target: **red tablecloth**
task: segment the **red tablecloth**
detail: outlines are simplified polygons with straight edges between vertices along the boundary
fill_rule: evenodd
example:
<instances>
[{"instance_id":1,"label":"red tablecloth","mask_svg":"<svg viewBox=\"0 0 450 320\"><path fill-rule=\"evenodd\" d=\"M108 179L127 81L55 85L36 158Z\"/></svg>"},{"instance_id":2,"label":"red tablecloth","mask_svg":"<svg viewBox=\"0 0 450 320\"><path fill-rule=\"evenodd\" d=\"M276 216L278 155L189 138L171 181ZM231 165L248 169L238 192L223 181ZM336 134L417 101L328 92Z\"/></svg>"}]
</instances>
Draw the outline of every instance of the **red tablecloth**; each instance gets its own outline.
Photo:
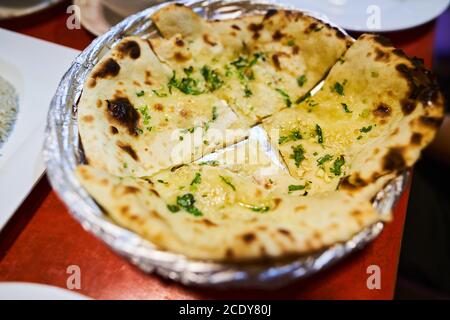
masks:
<instances>
[{"instance_id":1,"label":"red tablecloth","mask_svg":"<svg viewBox=\"0 0 450 320\"><path fill-rule=\"evenodd\" d=\"M71 264L81 267L81 293L96 299L205 299L228 298L319 299L392 299L394 293L399 255L408 199L409 187L394 211L394 221L386 226L380 237L362 251L354 254L337 265L306 280L295 283L281 290L273 291L240 290L228 291L219 291L185 287L153 275L148 275L143 273L106 247L102 242L83 230L81 226L70 216L64 205L50 188L45 176L1 233L0 238L0 281L27 281L53 285L65 288L68 277L67 269ZM82 50L95 38L83 30L67 30L65 6L60 6L44 14L16 22L0 23L0 26L25 34ZM409 54L424 58L427 65L431 66L435 24L431 23L408 31L388 35L396 45L402 48ZM366 283L368 276L366 268L371 265L378 265L381 269L381 290L368 290Z\"/></svg>"}]
</instances>

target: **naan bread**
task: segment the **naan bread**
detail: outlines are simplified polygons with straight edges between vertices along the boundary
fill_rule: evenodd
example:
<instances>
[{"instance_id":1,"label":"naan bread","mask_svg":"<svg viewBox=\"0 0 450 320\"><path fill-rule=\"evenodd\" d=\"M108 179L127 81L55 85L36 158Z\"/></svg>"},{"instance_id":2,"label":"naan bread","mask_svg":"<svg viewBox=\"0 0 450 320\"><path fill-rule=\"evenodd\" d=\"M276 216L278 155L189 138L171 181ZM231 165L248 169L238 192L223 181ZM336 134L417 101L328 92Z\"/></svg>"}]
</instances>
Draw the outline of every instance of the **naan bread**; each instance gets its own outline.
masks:
<instances>
[{"instance_id":1,"label":"naan bread","mask_svg":"<svg viewBox=\"0 0 450 320\"><path fill-rule=\"evenodd\" d=\"M349 38L330 26L297 12L285 11L270 11L265 15L254 15L232 20L206 21L183 5L168 5L151 17L164 37L148 40L132 37L124 39L101 60L89 77L78 107L79 129L88 164L78 167L76 173L82 185L114 221L146 238L160 248L196 259L232 262L277 258L309 253L348 239L364 228L380 220L371 203L372 198L387 182L416 161L421 151L432 139L443 117L443 99L432 76L417 59L411 59L380 36L362 35L348 50ZM213 155L213 151L241 140L260 127L249 128L262 121L272 143L289 169L275 163L270 148L252 145L251 140ZM311 98L309 92L330 70L322 89Z\"/></svg>"},{"instance_id":2,"label":"naan bread","mask_svg":"<svg viewBox=\"0 0 450 320\"><path fill-rule=\"evenodd\" d=\"M172 69L160 61L153 52L148 42L137 37L128 37L115 46L98 64L89 76L78 107L79 131L88 162L92 165L117 175L128 175L145 176L169 167L192 161L225 145L234 143L245 138L248 134L248 129L227 104L210 92L197 95L184 93L169 86L173 75Z\"/></svg>"},{"instance_id":3,"label":"naan bread","mask_svg":"<svg viewBox=\"0 0 450 320\"><path fill-rule=\"evenodd\" d=\"M367 197L371 197L387 181L416 162L422 149L432 140L443 116L443 100L435 80L418 59L410 59L402 51L391 46L384 38L374 35L362 35L349 49L340 61L330 71L321 90L316 94L291 108L278 113L264 123L265 129L271 133L273 145L279 148L284 160L293 176L310 185L312 194L338 188L351 192L360 192L368 188Z\"/></svg>"},{"instance_id":4,"label":"naan bread","mask_svg":"<svg viewBox=\"0 0 450 320\"><path fill-rule=\"evenodd\" d=\"M179 76L185 68L194 68L194 77L201 78L205 67L224 81L214 92L219 97L225 100L249 125L253 125L262 119L290 105L294 101L305 94L315 86L344 52L350 43L350 39L338 30L300 12L271 10L265 15L253 15L231 20L206 21L198 16L189 8L174 4L164 8L151 17L164 37L150 40L158 57L172 67Z\"/></svg>"},{"instance_id":5,"label":"naan bread","mask_svg":"<svg viewBox=\"0 0 450 320\"><path fill-rule=\"evenodd\" d=\"M248 179L225 169L206 165L190 165L173 171L165 171L147 180L129 177L125 178L114 176L89 166L79 166L76 173L83 186L117 223L136 232L161 248L197 259L235 262L271 258L275 258L308 253L348 239L363 228L377 221L379 217L368 201L362 201L345 193L336 191L313 196L303 197L296 195L278 195L270 192Z\"/></svg>"}]
</instances>

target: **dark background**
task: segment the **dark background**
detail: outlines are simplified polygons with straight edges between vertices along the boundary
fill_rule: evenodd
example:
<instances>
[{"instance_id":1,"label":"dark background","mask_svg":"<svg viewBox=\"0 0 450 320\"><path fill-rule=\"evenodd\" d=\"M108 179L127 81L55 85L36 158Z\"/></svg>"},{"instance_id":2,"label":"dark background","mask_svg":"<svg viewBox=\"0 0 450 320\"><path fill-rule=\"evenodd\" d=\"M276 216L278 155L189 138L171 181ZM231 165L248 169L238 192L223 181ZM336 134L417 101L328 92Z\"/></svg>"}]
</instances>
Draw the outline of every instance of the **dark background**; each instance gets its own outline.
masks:
<instances>
[{"instance_id":1,"label":"dark background","mask_svg":"<svg viewBox=\"0 0 450 320\"><path fill-rule=\"evenodd\" d=\"M431 156L429 152L425 152L422 158L415 167L402 245L396 293L396 299L450 299L450 167ZM450 90L450 9L448 9L438 20L433 62L433 68L446 98L446 111L449 112Z\"/></svg>"}]
</instances>

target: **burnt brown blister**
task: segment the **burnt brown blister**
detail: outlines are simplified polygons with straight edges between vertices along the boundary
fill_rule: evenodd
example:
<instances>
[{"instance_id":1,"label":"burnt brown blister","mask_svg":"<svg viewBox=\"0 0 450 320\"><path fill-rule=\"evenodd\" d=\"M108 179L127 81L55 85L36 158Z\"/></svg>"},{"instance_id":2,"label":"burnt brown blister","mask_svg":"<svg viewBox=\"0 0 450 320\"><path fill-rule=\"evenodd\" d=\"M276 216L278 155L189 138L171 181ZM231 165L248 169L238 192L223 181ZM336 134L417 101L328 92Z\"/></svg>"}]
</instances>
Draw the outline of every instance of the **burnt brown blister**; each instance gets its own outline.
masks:
<instances>
[{"instance_id":1,"label":"burnt brown blister","mask_svg":"<svg viewBox=\"0 0 450 320\"><path fill-rule=\"evenodd\" d=\"M128 154L132 158L136 161L140 160L139 159L136 152L131 145L120 142L117 143L117 144L120 149L121 149Z\"/></svg>"},{"instance_id":2,"label":"burnt brown blister","mask_svg":"<svg viewBox=\"0 0 450 320\"><path fill-rule=\"evenodd\" d=\"M242 240L246 243L250 243L254 241L255 239L256 241L256 237L254 233L248 232L250 233L247 233L242 235Z\"/></svg>"},{"instance_id":3,"label":"burnt brown blister","mask_svg":"<svg viewBox=\"0 0 450 320\"><path fill-rule=\"evenodd\" d=\"M389 149L389 150L384 156L382 161L383 165L383 169L390 172L398 172L403 170L407 168L407 163L405 159L404 152L405 154L405 149L401 147L394 147Z\"/></svg>"},{"instance_id":4,"label":"burnt brown blister","mask_svg":"<svg viewBox=\"0 0 450 320\"><path fill-rule=\"evenodd\" d=\"M94 72L91 77L93 81L90 82L90 87L95 87L97 79L105 79L111 77L115 77L119 74L120 70L120 65L112 58L108 58L110 59L105 60Z\"/></svg>"},{"instance_id":5,"label":"burnt brown blister","mask_svg":"<svg viewBox=\"0 0 450 320\"><path fill-rule=\"evenodd\" d=\"M136 41L132 40L129 40L124 42L120 43L117 49L117 50L122 58L127 56L131 58L132 59L137 59L140 57L141 53L141 49L139 45Z\"/></svg>"},{"instance_id":6,"label":"burnt brown blister","mask_svg":"<svg viewBox=\"0 0 450 320\"><path fill-rule=\"evenodd\" d=\"M136 131L139 119L139 114L130 102L128 98L124 97L118 97L112 100L107 100L107 113L110 119L115 122L128 129L129 134L136 136L137 132Z\"/></svg>"}]
</instances>

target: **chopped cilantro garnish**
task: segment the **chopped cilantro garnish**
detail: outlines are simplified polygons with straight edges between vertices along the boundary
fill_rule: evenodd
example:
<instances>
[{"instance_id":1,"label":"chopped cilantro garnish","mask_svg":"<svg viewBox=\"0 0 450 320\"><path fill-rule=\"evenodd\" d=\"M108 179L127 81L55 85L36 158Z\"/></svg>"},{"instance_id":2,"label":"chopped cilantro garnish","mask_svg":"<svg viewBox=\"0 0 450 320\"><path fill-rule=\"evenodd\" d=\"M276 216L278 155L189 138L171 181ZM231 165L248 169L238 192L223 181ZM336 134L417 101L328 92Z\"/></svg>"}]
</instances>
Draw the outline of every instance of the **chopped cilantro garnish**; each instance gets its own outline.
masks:
<instances>
[{"instance_id":1,"label":"chopped cilantro garnish","mask_svg":"<svg viewBox=\"0 0 450 320\"><path fill-rule=\"evenodd\" d=\"M333 91L342 96L344 95L344 86L338 82L336 82L332 88L332 92Z\"/></svg>"},{"instance_id":2,"label":"chopped cilantro garnish","mask_svg":"<svg viewBox=\"0 0 450 320\"><path fill-rule=\"evenodd\" d=\"M148 112L148 107L146 105L139 108L139 112L142 114L143 118L143 124L146 126L148 126L151 119L151 117Z\"/></svg>"},{"instance_id":3,"label":"chopped cilantro garnish","mask_svg":"<svg viewBox=\"0 0 450 320\"><path fill-rule=\"evenodd\" d=\"M212 111L212 119L211 117L212 121L213 121L217 120L218 116L218 108L215 106L213 106Z\"/></svg>"},{"instance_id":4,"label":"chopped cilantro garnish","mask_svg":"<svg viewBox=\"0 0 450 320\"><path fill-rule=\"evenodd\" d=\"M235 191L236 191L236 189L234 185L232 183L230 179L230 178L225 177L223 176L219 176L223 182L229 186Z\"/></svg>"},{"instance_id":5,"label":"chopped cilantro garnish","mask_svg":"<svg viewBox=\"0 0 450 320\"><path fill-rule=\"evenodd\" d=\"M291 192L300 190L304 190L306 187L306 185L289 185L288 189L290 193Z\"/></svg>"},{"instance_id":6,"label":"chopped cilantro garnish","mask_svg":"<svg viewBox=\"0 0 450 320\"><path fill-rule=\"evenodd\" d=\"M321 144L322 144L324 139L323 138L323 133L321 127L317 124L316 123L315 131L318 138L318 143Z\"/></svg>"},{"instance_id":7,"label":"chopped cilantro garnish","mask_svg":"<svg viewBox=\"0 0 450 320\"><path fill-rule=\"evenodd\" d=\"M345 162L344 156L341 155L334 161L333 166L334 167L330 168L331 173L335 174L335 176L337 176L341 175L342 172L341 171L342 166L346 163Z\"/></svg>"},{"instance_id":8,"label":"chopped cilantro garnish","mask_svg":"<svg viewBox=\"0 0 450 320\"><path fill-rule=\"evenodd\" d=\"M289 141L296 141L302 139L302 136L300 131L298 130L293 130L288 134L290 135L285 136L281 136L279 139L279 144L282 144Z\"/></svg>"},{"instance_id":9,"label":"chopped cilantro garnish","mask_svg":"<svg viewBox=\"0 0 450 320\"><path fill-rule=\"evenodd\" d=\"M318 159L317 162L319 166L323 165L324 163L329 161L332 160L333 157L329 154L327 154L323 156Z\"/></svg>"},{"instance_id":10,"label":"chopped cilantro garnish","mask_svg":"<svg viewBox=\"0 0 450 320\"><path fill-rule=\"evenodd\" d=\"M140 128L135 128L135 130L136 134L141 135L143 134L143 130Z\"/></svg>"},{"instance_id":11,"label":"chopped cilantro garnish","mask_svg":"<svg viewBox=\"0 0 450 320\"><path fill-rule=\"evenodd\" d=\"M162 184L169 184L163 180L159 179L156 181Z\"/></svg>"},{"instance_id":12,"label":"chopped cilantro garnish","mask_svg":"<svg viewBox=\"0 0 450 320\"><path fill-rule=\"evenodd\" d=\"M136 93L137 97L141 97L145 95L145 92L142 90Z\"/></svg>"},{"instance_id":13,"label":"chopped cilantro garnish","mask_svg":"<svg viewBox=\"0 0 450 320\"><path fill-rule=\"evenodd\" d=\"M190 76L193 72L194 71L193 66L189 66L191 67L185 68L183 70L187 76Z\"/></svg>"},{"instance_id":14,"label":"chopped cilantro garnish","mask_svg":"<svg viewBox=\"0 0 450 320\"><path fill-rule=\"evenodd\" d=\"M304 155L305 151L301 145L299 145L295 147L292 147L293 151L293 154L289 157L295 161L296 168L297 167L299 167L301 163L305 158L306 157Z\"/></svg>"},{"instance_id":15,"label":"chopped cilantro garnish","mask_svg":"<svg viewBox=\"0 0 450 320\"><path fill-rule=\"evenodd\" d=\"M306 83L307 79L305 75L302 75L298 77L297 79L297 83L300 87L304 87L302 86Z\"/></svg>"},{"instance_id":16,"label":"chopped cilantro garnish","mask_svg":"<svg viewBox=\"0 0 450 320\"><path fill-rule=\"evenodd\" d=\"M182 196L178 196L177 199L177 203L178 205L189 213L193 214L195 216L201 216L203 215L201 211L193 205L196 203L194 196L190 193L187 193Z\"/></svg>"},{"instance_id":17,"label":"chopped cilantro garnish","mask_svg":"<svg viewBox=\"0 0 450 320\"><path fill-rule=\"evenodd\" d=\"M173 75L168 84L169 92L171 93L173 87L178 88L177 89L186 94L197 95L204 93L204 91L199 88L198 85L198 81L190 77L190 75L179 80L176 79L176 73L174 70Z\"/></svg>"},{"instance_id":18,"label":"chopped cilantro garnish","mask_svg":"<svg viewBox=\"0 0 450 320\"><path fill-rule=\"evenodd\" d=\"M367 133L371 131L372 129L372 125L369 125L371 126L361 128L359 131L363 133Z\"/></svg>"},{"instance_id":19,"label":"chopped cilantro garnish","mask_svg":"<svg viewBox=\"0 0 450 320\"><path fill-rule=\"evenodd\" d=\"M249 88L247 84L246 84L244 88L244 97L248 97L252 96L253 93L252 92Z\"/></svg>"},{"instance_id":20,"label":"chopped cilantro garnish","mask_svg":"<svg viewBox=\"0 0 450 320\"><path fill-rule=\"evenodd\" d=\"M347 104L345 103L341 103L342 107L343 107L345 112L348 113L352 113L352 111L350 111Z\"/></svg>"},{"instance_id":21,"label":"chopped cilantro garnish","mask_svg":"<svg viewBox=\"0 0 450 320\"><path fill-rule=\"evenodd\" d=\"M153 93L158 97L167 97L168 95L167 93L163 92L162 88L161 90L157 91L159 90L152 90Z\"/></svg>"},{"instance_id":22,"label":"chopped cilantro garnish","mask_svg":"<svg viewBox=\"0 0 450 320\"><path fill-rule=\"evenodd\" d=\"M379 73L375 71L372 71L371 74L372 77L377 78L379 75Z\"/></svg>"},{"instance_id":23,"label":"chopped cilantro garnish","mask_svg":"<svg viewBox=\"0 0 450 320\"><path fill-rule=\"evenodd\" d=\"M202 166L206 165L213 166L217 166L219 165L219 161L215 160L212 160L208 161L202 162L198 165Z\"/></svg>"},{"instance_id":24,"label":"chopped cilantro garnish","mask_svg":"<svg viewBox=\"0 0 450 320\"><path fill-rule=\"evenodd\" d=\"M287 43L288 46L294 46L295 45L295 41L292 39L290 39Z\"/></svg>"},{"instance_id":25,"label":"chopped cilantro garnish","mask_svg":"<svg viewBox=\"0 0 450 320\"><path fill-rule=\"evenodd\" d=\"M269 211L270 209L270 207L268 206L264 206L258 207L254 206L249 208L251 209L251 210L255 212L263 213Z\"/></svg>"},{"instance_id":26,"label":"chopped cilantro garnish","mask_svg":"<svg viewBox=\"0 0 450 320\"><path fill-rule=\"evenodd\" d=\"M224 81L222 80L217 72L211 69L207 66L206 65L202 67L201 72L201 73L203 77L206 82L206 85L209 91L212 92L220 88L224 83Z\"/></svg>"},{"instance_id":27,"label":"chopped cilantro garnish","mask_svg":"<svg viewBox=\"0 0 450 320\"><path fill-rule=\"evenodd\" d=\"M289 95L284 91L282 89L276 88L275 90L282 96L285 102L287 107L291 107L292 103L292 102Z\"/></svg>"},{"instance_id":28,"label":"chopped cilantro garnish","mask_svg":"<svg viewBox=\"0 0 450 320\"><path fill-rule=\"evenodd\" d=\"M176 205L167 205L168 210L172 212L173 213L179 212L180 211L180 207Z\"/></svg>"},{"instance_id":29,"label":"chopped cilantro garnish","mask_svg":"<svg viewBox=\"0 0 450 320\"><path fill-rule=\"evenodd\" d=\"M201 183L201 174L198 172L197 172L194 178L190 184L190 186L194 186Z\"/></svg>"}]
</instances>

